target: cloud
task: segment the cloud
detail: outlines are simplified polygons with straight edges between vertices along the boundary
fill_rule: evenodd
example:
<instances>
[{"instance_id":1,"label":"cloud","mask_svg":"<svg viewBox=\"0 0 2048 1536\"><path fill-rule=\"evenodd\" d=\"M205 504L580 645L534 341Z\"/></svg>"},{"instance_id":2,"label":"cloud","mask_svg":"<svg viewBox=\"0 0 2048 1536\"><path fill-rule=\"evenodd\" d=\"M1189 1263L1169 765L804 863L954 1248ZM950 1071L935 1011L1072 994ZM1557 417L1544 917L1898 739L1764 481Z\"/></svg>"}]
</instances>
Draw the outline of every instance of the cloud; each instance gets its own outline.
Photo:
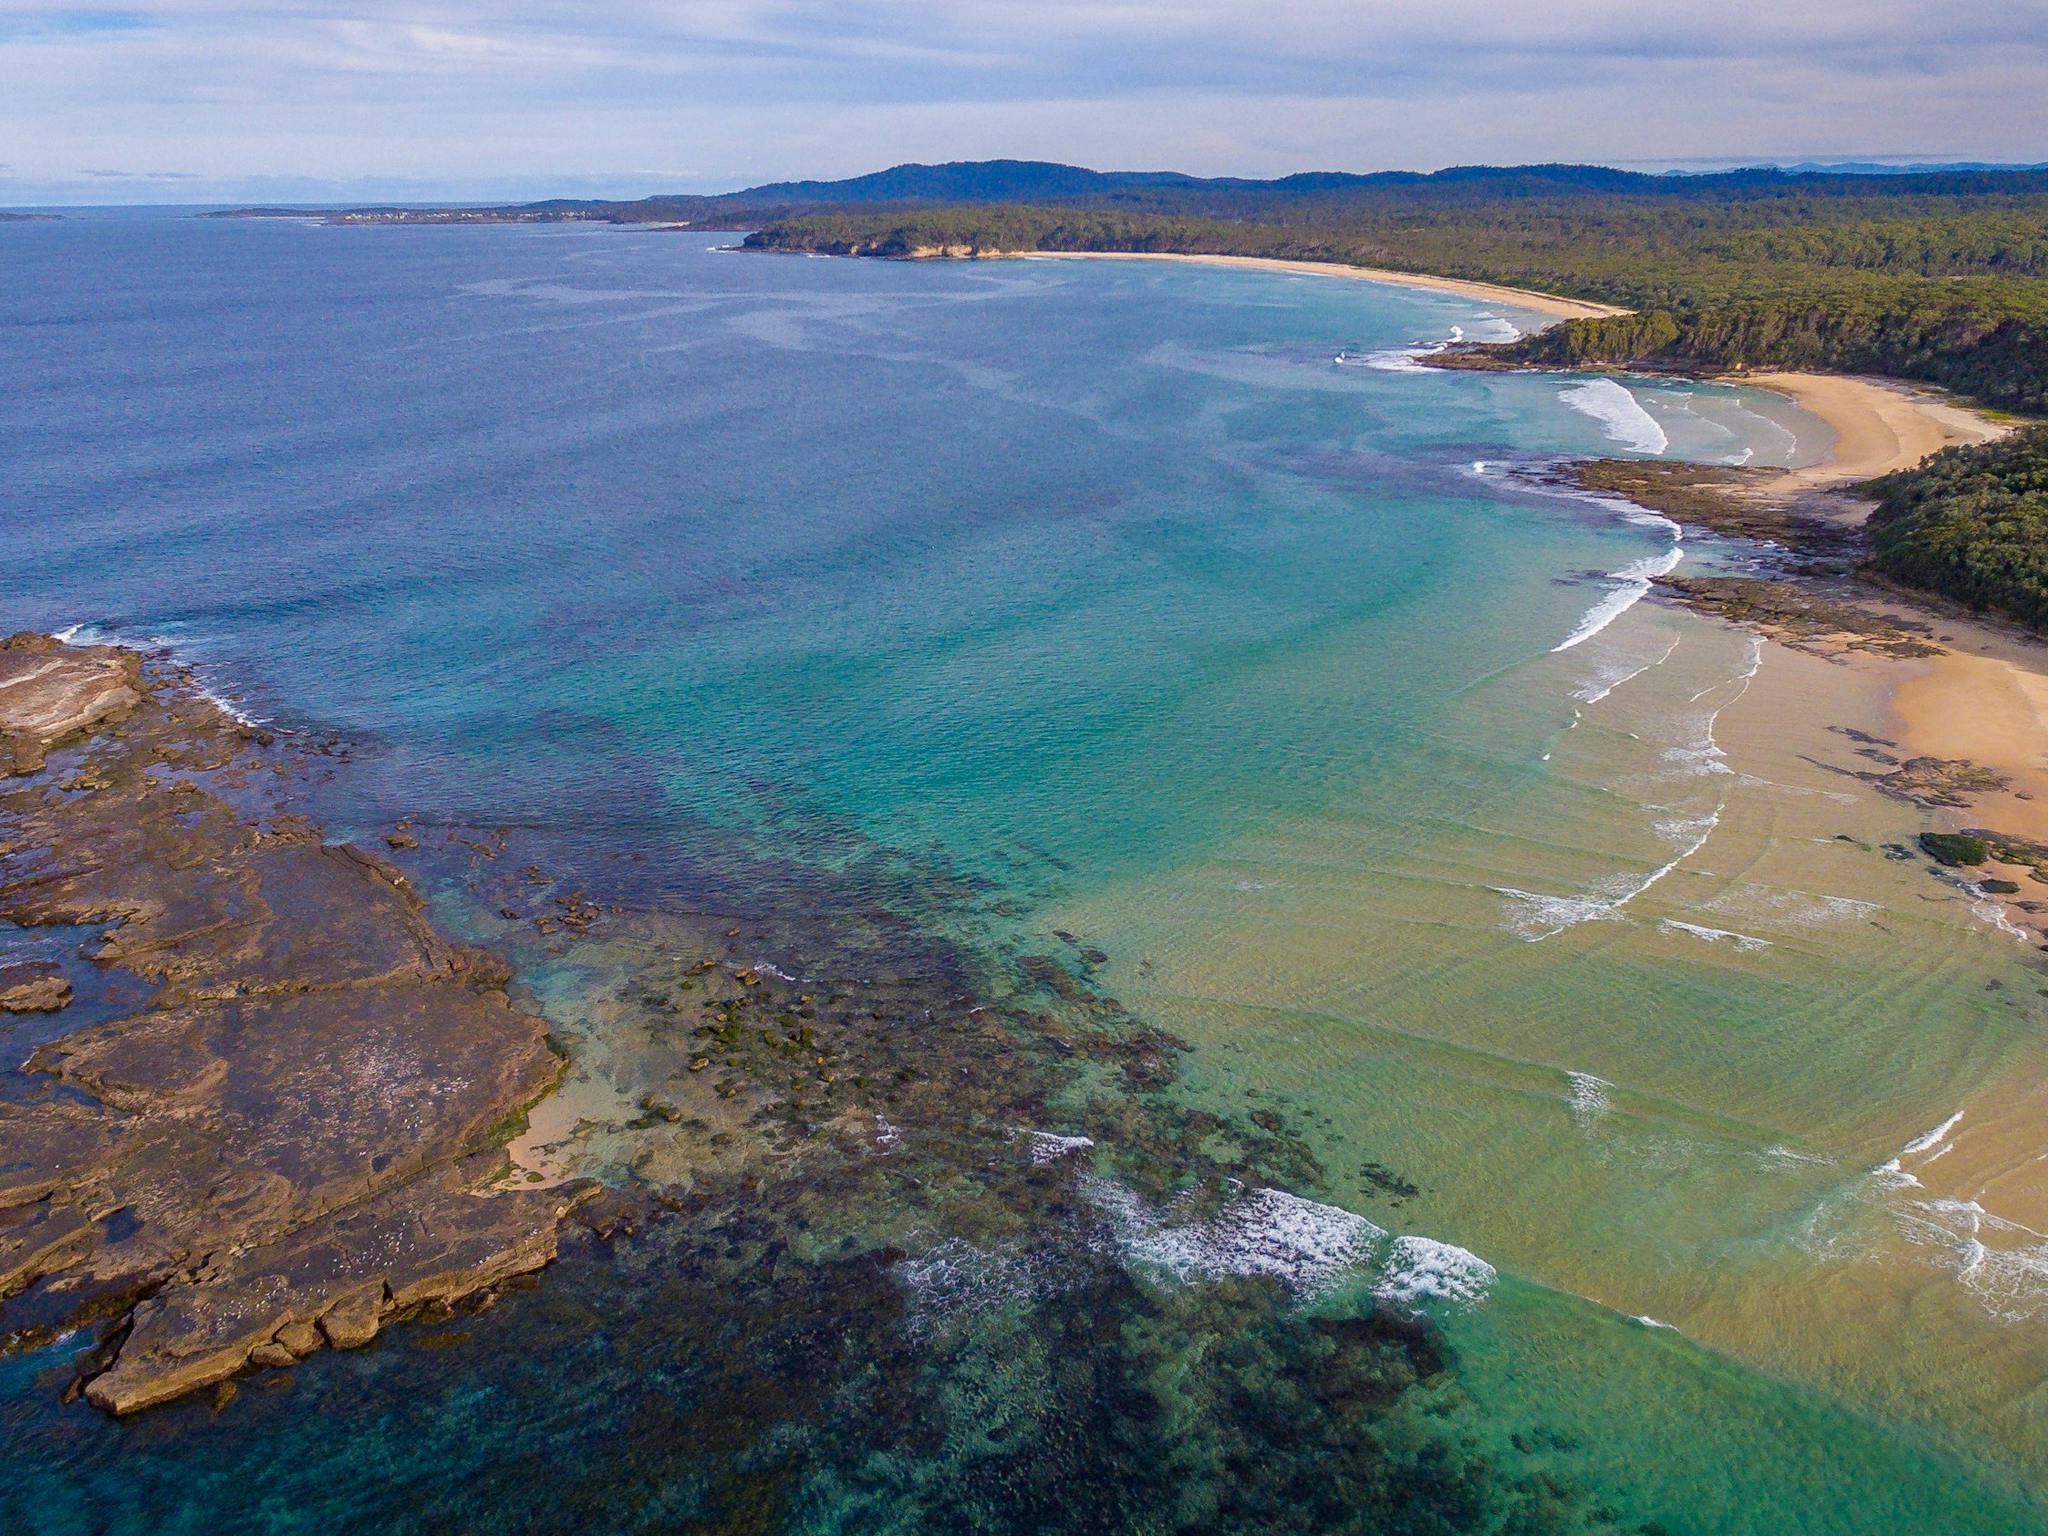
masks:
<instances>
[{"instance_id":1,"label":"cloud","mask_svg":"<svg viewBox=\"0 0 2048 1536\"><path fill-rule=\"evenodd\" d=\"M1541 158L1636 159L1850 154L1873 142L1988 159L2041 157L2030 106L2048 91L2048 0L1803 0L1741 0L1684 9L1626 0L1176 0L587 0L576 8L532 0L142 1L117 11L0 3L0 136L19 149L13 179L60 185L77 164L147 167L170 146L201 180L224 185L266 175L463 187L596 174L651 163L685 166L700 185L866 170L894 160L1004 153L1237 174Z\"/></svg>"}]
</instances>

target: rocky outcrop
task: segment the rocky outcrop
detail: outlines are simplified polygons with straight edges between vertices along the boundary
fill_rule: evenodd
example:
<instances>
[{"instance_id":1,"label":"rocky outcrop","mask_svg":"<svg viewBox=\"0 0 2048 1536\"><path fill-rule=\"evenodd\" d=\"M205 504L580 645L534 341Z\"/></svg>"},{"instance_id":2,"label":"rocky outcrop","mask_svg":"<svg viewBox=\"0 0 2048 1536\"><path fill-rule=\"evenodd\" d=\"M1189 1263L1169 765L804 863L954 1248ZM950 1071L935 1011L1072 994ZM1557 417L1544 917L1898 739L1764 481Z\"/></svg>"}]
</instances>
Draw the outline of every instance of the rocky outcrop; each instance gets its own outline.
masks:
<instances>
[{"instance_id":1,"label":"rocky outcrop","mask_svg":"<svg viewBox=\"0 0 2048 1536\"><path fill-rule=\"evenodd\" d=\"M73 648L39 634L18 634L0 642L0 775L26 774L41 768L49 747L124 717L140 702L140 656L114 647Z\"/></svg>"},{"instance_id":2,"label":"rocky outcrop","mask_svg":"<svg viewBox=\"0 0 2048 1536\"><path fill-rule=\"evenodd\" d=\"M26 962L12 965L0 965L0 1013L30 1013L58 1011L68 1005L74 989L54 962Z\"/></svg>"},{"instance_id":3,"label":"rocky outcrop","mask_svg":"<svg viewBox=\"0 0 2048 1536\"><path fill-rule=\"evenodd\" d=\"M35 657L44 670L22 673L34 710L0 707L0 726L36 753L86 731L82 760L0 793L0 916L21 924L105 924L91 957L157 984L151 1008L64 1034L28 1058L26 1087L0 1096L0 1298L0 1327L12 1331L91 1313L121 1317L86 1397L124 1414L217 1382L249 1366L284 1366L323 1346L359 1347L394 1317L471 1295L551 1260L559 1221L587 1189L493 1190L508 1169L501 1143L560 1073L542 1022L508 1003L502 964L439 935L399 872L368 853L324 843L316 826L264 806L261 786L289 764L199 695L144 673L136 656L113 648L53 649L14 642L0 658Z\"/></svg>"}]
</instances>

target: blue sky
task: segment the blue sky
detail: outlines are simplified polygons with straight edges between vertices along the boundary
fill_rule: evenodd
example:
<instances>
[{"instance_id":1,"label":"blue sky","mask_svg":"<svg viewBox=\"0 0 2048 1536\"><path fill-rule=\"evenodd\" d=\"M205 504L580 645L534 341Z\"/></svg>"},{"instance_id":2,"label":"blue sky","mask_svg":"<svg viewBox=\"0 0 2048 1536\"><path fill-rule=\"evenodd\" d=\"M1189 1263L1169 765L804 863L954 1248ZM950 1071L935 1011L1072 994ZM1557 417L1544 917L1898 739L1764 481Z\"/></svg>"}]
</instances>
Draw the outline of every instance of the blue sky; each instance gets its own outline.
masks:
<instances>
[{"instance_id":1,"label":"blue sky","mask_svg":"<svg viewBox=\"0 0 2048 1536\"><path fill-rule=\"evenodd\" d=\"M2048 159L2048 0L1173 0L536 0L301 3L173 0L81 8L0 0L0 202L540 196L724 189L787 176L852 174L901 160L1015 156L1234 175L1557 159L1660 165L1695 160L1901 156Z\"/></svg>"}]
</instances>

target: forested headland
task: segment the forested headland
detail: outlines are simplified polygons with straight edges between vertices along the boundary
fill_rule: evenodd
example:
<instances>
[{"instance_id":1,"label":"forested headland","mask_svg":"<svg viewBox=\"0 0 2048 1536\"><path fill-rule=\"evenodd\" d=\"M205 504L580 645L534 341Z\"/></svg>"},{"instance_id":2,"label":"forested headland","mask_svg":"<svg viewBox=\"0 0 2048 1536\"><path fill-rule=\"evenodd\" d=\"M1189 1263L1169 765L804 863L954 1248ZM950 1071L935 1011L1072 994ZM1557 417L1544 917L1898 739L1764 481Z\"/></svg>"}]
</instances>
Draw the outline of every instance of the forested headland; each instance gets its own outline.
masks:
<instances>
[{"instance_id":1,"label":"forested headland","mask_svg":"<svg viewBox=\"0 0 2048 1536\"><path fill-rule=\"evenodd\" d=\"M1872 483L1880 500L1870 519L1872 563L1880 573L1905 585L1937 591L1977 608L1996 611L2042 633L2048 633L2048 426L2036 426L1986 445L1945 449L1917 467Z\"/></svg>"},{"instance_id":2,"label":"forested headland","mask_svg":"<svg viewBox=\"0 0 2048 1536\"><path fill-rule=\"evenodd\" d=\"M1529 167L1406 178L1290 178L1280 183L1151 183L1096 192L1097 206L1051 206L993 201L877 207L854 204L770 221L747 239L750 247L888 256L1003 253L1024 250L1225 254L1326 261L1528 287L1631 308L1628 317L1571 321L1515 344L1462 354L1469 364L1670 367L1696 371L1764 367L1875 373L1938 384L1999 408L2048 412L2048 173L1990 172L1880 178L1747 172L1707 177L1648 177L1587 167Z\"/></svg>"}]
</instances>

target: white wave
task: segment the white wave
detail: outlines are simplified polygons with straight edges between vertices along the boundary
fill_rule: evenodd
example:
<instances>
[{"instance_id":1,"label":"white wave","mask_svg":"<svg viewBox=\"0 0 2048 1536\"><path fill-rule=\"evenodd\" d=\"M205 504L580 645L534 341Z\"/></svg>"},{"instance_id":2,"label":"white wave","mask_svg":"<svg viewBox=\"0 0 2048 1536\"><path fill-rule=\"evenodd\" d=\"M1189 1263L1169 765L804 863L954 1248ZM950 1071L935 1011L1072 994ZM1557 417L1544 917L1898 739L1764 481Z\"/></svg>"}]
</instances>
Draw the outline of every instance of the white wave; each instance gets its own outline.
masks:
<instances>
[{"instance_id":1,"label":"white wave","mask_svg":"<svg viewBox=\"0 0 2048 1536\"><path fill-rule=\"evenodd\" d=\"M1172 1212L1153 1212L1134 1191L1114 1181L1087 1175L1082 1189L1107 1217L1121 1247L1132 1259L1164 1270L1183 1282L1235 1275L1269 1275L1309 1294L1325 1290L1344 1272L1367 1261L1387 1233L1363 1216L1273 1189L1236 1185L1219 1210L1204 1218L1176 1220Z\"/></svg>"},{"instance_id":2,"label":"white wave","mask_svg":"<svg viewBox=\"0 0 2048 1536\"><path fill-rule=\"evenodd\" d=\"M1647 1314L1633 1315L1630 1320L1646 1328L1676 1332L1680 1331L1675 1326Z\"/></svg>"},{"instance_id":3,"label":"white wave","mask_svg":"<svg viewBox=\"0 0 2048 1536\"><path fill-rule=\"evenodd\" d=\"M2025 943L2032 943L2031 934L2011 921L2004 906L1994 897L1982 892L1980 887L1971 908L1973 915L2014 940Z\"/></svg>"},{"instance_id":4,"label":"white wave","mask_svg":"<svg viewBox=\"0 0 2048 1536\"><path fill-rule=\"evenodd\" d=\"M1439 353L1468 339L1464 326L1453 324L1446 339L1418 342L1405 347L1375 349L1362 355L1340 350L1331 360L1336 366L1364 368L1382 372L1419 373L1430 371L1419 359ZM1490 340L1513 340L1520 334L1514 327L1494 317L1480 317L1498 328L1504 328L1507 334L1484 338Z\"/></svg>"},{"instance_id":5,"label":"white wave","mask_svg":"<svg viewBox=\"0 0 2048 1536\"><path fill-rule=\"evenodd\" d=\"M1935 876L1958 889L1969 901L1973 916L2014 940L2025 943L2033 943L2032 935L2012 921L2004 905L1979 883L1938 868Z\"/></svg>"},{"instance_id":6,"label":"white wave","mask_svg":"<svg viewBox=\"0 0 2048 1536\"><path fill-rule=\"evenodd\" d=\"M1734 683L1746 684L1756 676L1761 667L1763 654L1763 637L1751 634L1744 664L1733 677L1722 682L1708 685L1689 696L1688 702L1696 702L1718 689Z\"/></svg>"},{"instance_id":7,"label":"white wave","mask_svg":"<svg viewBox=\"0 0 2048 1536\"><path fill-rule=\"evenodd\" d=\"M1611 918L1616 915L1616 903L1611 897L1559 896L1530 892L1516 887L1492 886L1489 890L1508 899L1511 905L1504 924L1510 931L1531 942L1540 941L1579 924Z\"/></svg>"},{"instance_id":8,"label":"white wave","mask_svg":"<svg viewBox=\"0 0 2048 1536\"><path fill-rule=\"evenodd\" d=\"M1498 1276L1494 1267L1463 1248L1424 1237L1404 1235L1395 1239L1384 1274L1375 1286L1375 1295L1401 1305L1436 1299L1469 1306L1483 1300Z\"/></svg>"},{"instance_id":9,"label":"white wave","mask_svg":"<svg viewBox=\"0 0 2048 1536\"><path fill-rule=\"evenodd\" d=\"M1668 437L1656 421L1629 390L1613 379L1596 377L1562 390L1559 398L1566 404L1597 421L1608 438L1630 449L1647 454L1660 454L1668 447Z\"/></svg>"},{"instance_id":10,"label":"white wave","mask_svg":"<svg viewBox=\"0 0 2048 1536\"><path fill-rule=\"evenodd\" d=\"M1662 664L1674 653L1679 643L1679 638L1674 638L1664 652L1654 659L1617 674L1607 669L1596 670L1595 676L1584 681L1571 695L1573 699L1585 704L1599 703L1612 694L1618 688Z\"/></svg>"},{"instance_id":11,"label":"white wave","mask_svg":"<svg viewBox=\"0 0 2048 1536\"><path fill-rule=\"evenodd\" d=\"M1924 1153L1942 1144L1965 1116L1966 1110L1958 1109L1953 1115L1932 1130L1910 1141L1902 1150L1902 1155L1915 1155Z\"/></svg>"},{"instance_id":12,"label":"white wave","mask_svg":"<svg viewBox=\"0 0 2048 1536\"><path fill-rule=\"evenodd\" d=\"M1933 1160L1925 1155L1941 1146L1957 1124L1964 1118L1965 1110L1959 1109L1939 1126L1908 1142L1897 1155L1872 1170L1872 1177L1888 1188L1920 1188L1920 1180L1903 1166L1907 1160L1914 1160L1920 1165Z\"/></svg>"},{"instance_id":13,"label":"white wave","mask_svg":"<svg viewBox=\"0 0 2048 1536\"><path fill-rule=\"evenodd\" d=\"M1393 1236L1362 1215L1269 1188L1253 1188L1233 1181L1221 1205L1205 1216L1187 1216L1190 1195L1159 1211L1117 1181L1084 1173L1079 1187L1107 1219L1118 1247L1130 1261L1161 1270L1184 1283L1234 1276L1270 1276L1286 1282L1299 1296L1314 1296L1330 1290L1345 1274L1377 1263L1376 1296L1404 1305L1436 1300L1469 1306L1483 1300L1498 1275L1492 1265L1456 1245L1417 1235Z\"/></svg>"},{"instance_id":14,"label":"white wave","mask_svg":"<svg viewBox=\"0 0 2048 1536\"><path fill-rule=\"evenodd\" d=\"M237 703L202 682L194 682L196 692L228 716L246 728L254 729L267 725L267 721L246 711Z\"/></svg>"},{"instance_id":15,"label":"white wave","mask_svg":"<svg viewBox=\"0 0 2048 1536\"><path fill-rule=\"evenodd\" d=\"M1740 951L1751 952L1771 947L1771 941L1733 931L1694 924L1667 917L1658 924L1662 930L1689 935L1711 943L1729 941Z\"/></svg>"},{"instance_id":16,"label":"white wave","mask_svg":"<svg viewBox=\"0 0 2048 1536\"><path fill-rule=\"evenodd\" d=\"M1802 927L1814 927L1828 923L1856 919L1883 910L1879 903L1853 898L1812 893L1788 888L1771 888L1751 883L1722 892L1704 904L1704 910Z\"/></svg>"},{"instance_id":17,"label":"white wave","mask_svg":"<svg viewBox=\"0 0 2048 1536\"><path fill-rule=\"evenodd\" d=\"M2011 1322L2029 1321L2048 1312L2048 1236L1991 1212L1974 1200L1914 1199L1898 1214L1898 1230L1910 1241L1946 1248L1957 1279L1994 1317Z\"/></svg>"},{"instance_id":18,"label":"white wave","mask_svg":"<svg viewBox=\"0 0 2048 1536\"><path fill-rule=\"evenodd\" d=\"M1749 640L1743 665L1731 677L1696 691L1686 702L1695 703L1722 689L1733 687L1734 691L1698 720L1693 740L1666 748L1660 755L1662 760L1676 765L1687 775L1731 774L1733 770L1725 762L1725 753L1718 743L1715 732L1719 716L1743 697L1761 668L1763 655L1763 637L1752 635Z\"/></svg>"},{"instance_id":19,"label":"white wave","mask_svg":"<svg viewBox=\"0 0 2048 1536\"><path fill-rule=\"evenodd\" d=\"M1440 344L1399 348L1380 349L1360 356L1344 353L1337 354L1333 361L1340 366L1361 367L1383 372L1420 373L1429 371L1418 359L1443 349Z\"/></svg>"},{"instance_id":20,"label":"white wave","mask_svg":"<svg viewBox=\"0 0 2048 1536\"><path fill-rule=\"evenodd\" d=\"M1030 1154L1033 1164L1042 1166L1074 1153L1092 1148L1095 1144L1091 1138L1084 1136L1068 1136L1028 1129L1024 1134L1030 1142Z\"/></svg>"},{"instance_id":21,"label":"white wave","mask_svg":"<svg viewBox=\"0 0 2048 1536\"><path fill-rule=\"evenodd\" d=\"M1056 1264L1050 1254L983 1250L957 1237L943 1240L922 1254L901 1261L892 1272L914 1295L917 1313L912 1322L913 1333L925 1334L932 1321L949 1313L976 1313L1021 1305L1057 1291L1059 1280Z\"/></svg>"},{"instance_id":22,"label":"white wave","mask_svg":"<svg viewBox=\"0 0 2048 1536\"><path fill-rule=\"evenodd\" d=\"M1623 908L1657 884L1703 846L1718 824L1719 811L1698 818L1661 823L1658 829L1682 845L1667 862L1643 876L1617 875L1597 889L1595 894L1568 897L1550 896L1510 887L1489 887L1497 894L1508 897L1513 904L1507 926L1527 941L1538 942L1581 923L1618 917Z\"/></svg>"},{"instance_id":23,"label":"white wave","mask_svg":"<svg viewBox=\"0 0 2048 1536\"><path fill-rule=\"evenodd\" d=\"M1812 1166L1825 1166L1831 1159L1817 1154L1805 1153L1784 1145L1780 1144L1764 1149L1758 1156L1765 1162L1783 1167Z\"/></svg>"},{"instance_id":24,"label":"white wave","mask_svg":"<svg viewBox=\"0 0 2048 1536\"><path fill-rule=\"evenodd\" d=\"M1570 650L1596 635L1650 592L1654 578L1669 573L1683 558L1683 546L1675 543L1673 547L1659 555L1643 557L1609 574L1606 579L1614 584L1607 595L1589 609L1569 635L1552 649L1553 653Z\"/></svg>"},{"instance_id":25,"label":"white wave","mask_svg":"<svg viewBox=\"0 0 2048 1536\"><path fill-rule=\"evenodd\" d=\"M1570 1084L1569 1109L1576 1120L1587 1121L1603 1115L1612 1105L1607 1092L1615 1086L1610 1082L1590 1073L1569 1070L1567 1074Z\"/></svg>"},{"instance_id":26,"label":"white wave","mask_svg":"<svg viewBox=\"0 0 2048 1536\"><path fill-rule=\"evenodd\" d=\"M112 627L89 621L72 624L51 634L61 644L87 646L107 644L127 645L146 652L167 653L177 657L193 670L188 686L223 713L246 728L255 729L268 725L268 721L245 710L240 702L209 685L198 671L198 663L191 661L191 639L181 641L159 634L131 636L120 633Z\"/></svg>"}]
</instances>

